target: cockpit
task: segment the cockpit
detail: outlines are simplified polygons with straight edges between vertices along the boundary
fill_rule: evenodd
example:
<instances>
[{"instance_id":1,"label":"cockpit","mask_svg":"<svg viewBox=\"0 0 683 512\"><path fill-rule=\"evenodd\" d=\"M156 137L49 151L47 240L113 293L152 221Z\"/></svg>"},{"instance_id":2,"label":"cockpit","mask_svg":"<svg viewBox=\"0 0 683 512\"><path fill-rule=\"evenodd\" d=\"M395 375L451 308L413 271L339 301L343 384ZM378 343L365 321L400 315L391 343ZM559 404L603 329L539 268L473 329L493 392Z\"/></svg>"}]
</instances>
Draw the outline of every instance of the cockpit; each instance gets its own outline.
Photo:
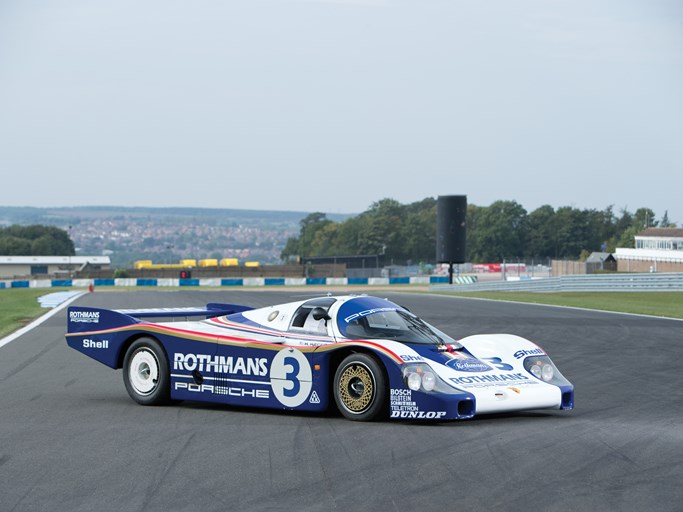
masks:
<instances>
[{"instance_id":1,"label":"cockpit","mask_svg":"<svg viewBox=\"0 0 683 512\"><path fill-rule=\"evenodd\" d=\"M328 297L309 300L300 306L293 316L290 326L290 331L300 331L313 334L324 335L328 334L327 324L330 317L328 314L329 309L336 299Z\"/></svg>"}]
</instances>

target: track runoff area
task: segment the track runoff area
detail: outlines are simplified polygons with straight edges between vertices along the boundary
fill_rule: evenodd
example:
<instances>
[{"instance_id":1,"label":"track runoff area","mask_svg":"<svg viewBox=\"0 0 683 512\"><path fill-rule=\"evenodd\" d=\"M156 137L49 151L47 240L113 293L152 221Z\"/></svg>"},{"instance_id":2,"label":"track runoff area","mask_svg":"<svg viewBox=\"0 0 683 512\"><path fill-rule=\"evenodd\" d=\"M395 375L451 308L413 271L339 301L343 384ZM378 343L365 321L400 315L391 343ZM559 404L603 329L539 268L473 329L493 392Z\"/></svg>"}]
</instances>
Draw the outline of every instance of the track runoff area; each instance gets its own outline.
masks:
<instances>
[{"instance_id":1,"label":"track runoff area","mask_svg":"<svg viewBox=\"0 0 683 512\"><path fill-rule=\"evenodd\" d=\"M63 510L407 510L438 508L450 510L679 510L683 501L683 431L679 428L683 411L680 363L683 359L680 321L522 304L502 303L432 295L377 291L457 338L470 334L506 332L526 337L542 346L576 389L576 408L572 411L540 411L480 417L459 422L350 422L339 416L238 408L183 402L164 407L141 407L128 397L119 371L113 371L67 347L64 337L67 313L62 309L0 348L0 440L0 509L16 511ZM170 293L157 291L94 293L75 298L74 304L108 308L177 307L219 302L242 303L256 307L311 296L311 291L180 291Z\"/></svg>"}]
</instances>

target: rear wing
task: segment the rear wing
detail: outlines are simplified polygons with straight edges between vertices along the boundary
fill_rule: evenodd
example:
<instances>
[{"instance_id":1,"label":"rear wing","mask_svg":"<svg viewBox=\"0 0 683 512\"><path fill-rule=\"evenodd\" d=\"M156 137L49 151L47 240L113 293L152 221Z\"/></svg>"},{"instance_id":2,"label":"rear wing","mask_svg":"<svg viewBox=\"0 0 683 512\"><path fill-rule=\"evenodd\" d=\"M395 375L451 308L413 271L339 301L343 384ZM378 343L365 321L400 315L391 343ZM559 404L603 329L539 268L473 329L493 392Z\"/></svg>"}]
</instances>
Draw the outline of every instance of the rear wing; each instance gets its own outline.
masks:
<instances>
[{"instance_id":1,"label":"rear wing","mask_svg":"<svg viewBox=\"0 0 683 512\"><path fill-rule=\"evenodd\" d=\"M183 320L192 317L200 317L209 318L247 311L254 308L235 304L209 303L204 308L198 307L129 309L114 310L89 307L68 307L67 333L75 333L97 331L121 327L141 323L141 318L158 318Z\"/></svg>"},{"instance_id":2,"label":"rear wing","mask_svg":"<svg viewBox=\"0 0 683 512\"><path fill-rule=\"evenodd\" d=\"M233 304L212 303L208 303L205 308L195 307L161 308L133 309L118 309L112 311L136 318L147 318L151 317L162 318L176 318L199 317L211 318L251 310L251 307Z\"/></svg>"}]
</instances>

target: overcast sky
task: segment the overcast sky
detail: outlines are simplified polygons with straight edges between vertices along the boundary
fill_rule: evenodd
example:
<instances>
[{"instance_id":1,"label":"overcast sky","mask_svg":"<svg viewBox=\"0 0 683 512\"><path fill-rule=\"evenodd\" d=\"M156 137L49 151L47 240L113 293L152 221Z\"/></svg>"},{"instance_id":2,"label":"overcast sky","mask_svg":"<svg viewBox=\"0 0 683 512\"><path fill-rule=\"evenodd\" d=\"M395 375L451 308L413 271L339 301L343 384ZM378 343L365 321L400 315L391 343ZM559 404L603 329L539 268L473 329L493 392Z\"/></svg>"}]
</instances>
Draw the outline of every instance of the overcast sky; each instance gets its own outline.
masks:
<instances>
[{"instance_id":1,"label":"overcast sky","mask_svg":"<svg viewBox=\"0 0 683 512\"><path fill-rule=\"evenodd\" d=\"M516 200L530 212L543 204L584 208L652 208L659 220L667 209L670 220L683 223L683 1L674 0L112 0L0 0L0 206L176 206L360 213L382 198L393 198L404 204L439 195L466 194L469 202L485 207L497 199Z\"/></svg>"}]
</instances>

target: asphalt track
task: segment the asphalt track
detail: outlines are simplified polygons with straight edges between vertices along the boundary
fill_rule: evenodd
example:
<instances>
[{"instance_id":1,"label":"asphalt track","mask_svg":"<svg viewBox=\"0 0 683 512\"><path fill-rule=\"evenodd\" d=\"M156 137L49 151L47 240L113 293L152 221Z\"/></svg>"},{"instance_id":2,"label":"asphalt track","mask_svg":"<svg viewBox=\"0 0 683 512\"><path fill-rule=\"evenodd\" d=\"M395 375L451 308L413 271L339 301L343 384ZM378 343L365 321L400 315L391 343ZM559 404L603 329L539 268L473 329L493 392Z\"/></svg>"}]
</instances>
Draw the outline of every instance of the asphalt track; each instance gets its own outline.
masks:
<instances>
[{"instance_id":1,"label":"asphalt track","mask_svg":"<svg viewBox=\"0 0 683 512\"><path fill-rule=\"evenodd\" d=\"M577 511L679 511L683 509L683 322L603 313L412 294L375 292L399 302L456 337L474 333L509 332L528 337L546 349L565 376L577 386L575 411L540 411L435 424L383 422L366 424L348 421L337 415L320 415L240 409L186 402L162 408L142 407L133 402L125 392L120 371L113 371L67 347L64 339L65 311L0 349L0 511L173 511L177 510L344 511L488 510ZM96 292L78 299L76 304L104 307L165 307L195 305L213 301L237 302L257 306L298 299L311 291L159 292Z\"/></svg>"}]
</instances>

